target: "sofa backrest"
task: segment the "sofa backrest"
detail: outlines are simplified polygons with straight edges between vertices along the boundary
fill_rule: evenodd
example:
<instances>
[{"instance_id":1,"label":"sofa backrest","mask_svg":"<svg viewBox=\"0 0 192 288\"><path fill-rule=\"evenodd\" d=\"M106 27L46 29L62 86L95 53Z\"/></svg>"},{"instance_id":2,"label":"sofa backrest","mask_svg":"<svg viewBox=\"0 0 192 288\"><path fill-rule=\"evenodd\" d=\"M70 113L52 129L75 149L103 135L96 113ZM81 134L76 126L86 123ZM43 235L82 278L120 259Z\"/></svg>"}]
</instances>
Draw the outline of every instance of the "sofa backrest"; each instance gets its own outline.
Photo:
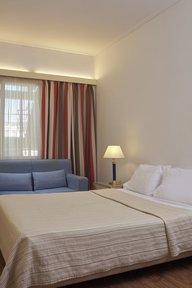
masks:
<instances>
[{"instance_id":1,"label":"sofa backrest","mask_svg":"<svg viewBox=\"0 0 192 288\"><path fill-rule=\"evenodd\" d=\"M65 159L55 159L51 160L0 160L0 173L20 173L35 172L52 171L65 169L66 174L72 173L71 163L71 160Z\"/></svg>"}]
</instances>

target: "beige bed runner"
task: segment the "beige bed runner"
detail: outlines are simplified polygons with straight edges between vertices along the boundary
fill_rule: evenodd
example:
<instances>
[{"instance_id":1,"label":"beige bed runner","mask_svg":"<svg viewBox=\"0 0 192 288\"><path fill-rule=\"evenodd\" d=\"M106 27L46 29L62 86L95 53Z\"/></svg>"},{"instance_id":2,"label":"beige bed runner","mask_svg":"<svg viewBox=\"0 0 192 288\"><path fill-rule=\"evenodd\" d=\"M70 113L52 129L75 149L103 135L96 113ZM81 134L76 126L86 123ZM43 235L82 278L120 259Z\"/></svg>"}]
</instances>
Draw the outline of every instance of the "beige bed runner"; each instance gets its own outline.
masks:
<instances>
[{"instance_id":1,"label":"beige bed runner","mask_svg":"<svg viewBox=\"0 0 192 288\"><path fill-rule=\"evenodd\" d=\"M169 240L170 252L174 256L182 252L191 250L192 241L191 237L192 213L182 209L166 207L139 199L115 189L107 189L89 192L31 195L12 195L0 197L0 246L6 262L6 266L0 279L0 288L24 288L38 286L56 287L58 282L112 270L116 268L148 262L168 257L169 253L167 242L167 235ZM147 213L136 210L146 209ZM158 217L148 214L156 214L157 211ZM127 206L132 206L137 209L133 209Z\"/></svg>"},{"instance_id":2,"label":"beige bed runner","mask_svg":"<svg viewBox=\"0 0 192 288\"><path fill-rule=\"evenodd\" d=\"M112 190L104 191L101 190L93 191L97 194L104 197L118 202L122 204L155 216L163 220L166 230L170 253L172 257L178 256L181 253L185 252L192 251L192 210L165 205L140 198L130 194L115 190L116 189L110 189Z\"/></svg>"}]
</instances>

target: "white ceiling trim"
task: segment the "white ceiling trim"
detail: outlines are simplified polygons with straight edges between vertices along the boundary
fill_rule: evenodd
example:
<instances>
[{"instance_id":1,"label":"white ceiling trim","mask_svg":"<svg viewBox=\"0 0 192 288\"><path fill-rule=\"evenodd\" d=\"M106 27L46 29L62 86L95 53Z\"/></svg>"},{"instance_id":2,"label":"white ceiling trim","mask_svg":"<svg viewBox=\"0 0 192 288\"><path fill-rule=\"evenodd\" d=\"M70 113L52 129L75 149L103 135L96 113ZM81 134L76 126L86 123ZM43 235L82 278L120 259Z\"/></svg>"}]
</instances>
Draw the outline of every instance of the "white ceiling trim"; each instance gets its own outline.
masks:
<instances>
[{"instance_id":1,"label":"white ceiling trim","mask_svg":"<svg viewBox=\"0 0 192 288\"><path fill-rule=\"evenodd\" d=\"M76 83L85 84L89 84L96 85L96 81L95 79L91 79L75 77L62 76L58 75L49 74L30 72L20 71L14 70L0 69L0 75L3 76L15 77L22 78L44 80L60 81L65 82Z\"/></svg>"}]
</instances>

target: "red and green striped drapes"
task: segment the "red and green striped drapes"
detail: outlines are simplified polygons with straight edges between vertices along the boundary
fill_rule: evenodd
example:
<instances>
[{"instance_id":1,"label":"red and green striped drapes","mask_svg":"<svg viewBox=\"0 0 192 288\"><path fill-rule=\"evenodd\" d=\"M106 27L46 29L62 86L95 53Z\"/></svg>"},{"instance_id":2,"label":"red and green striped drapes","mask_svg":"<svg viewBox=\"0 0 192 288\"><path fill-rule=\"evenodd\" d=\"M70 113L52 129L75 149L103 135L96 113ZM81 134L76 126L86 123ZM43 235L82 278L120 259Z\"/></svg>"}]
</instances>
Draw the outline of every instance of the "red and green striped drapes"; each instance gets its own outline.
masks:
<instances>
[{"instance_id":1,"label":"red and green striped drapes","mask_svg":"<svg viewBox=\"0 0 192 288\"><path fill-rule=\"evenodd\" d=\"M96 178L96 141L95 96L95 86L91 85L52 81L43 81L42 98L42 159L54 159L63 158L72 160L73 172L78 175L89 177L90 187L91 189L92 184Z\"/></svg>"}]
</instances>

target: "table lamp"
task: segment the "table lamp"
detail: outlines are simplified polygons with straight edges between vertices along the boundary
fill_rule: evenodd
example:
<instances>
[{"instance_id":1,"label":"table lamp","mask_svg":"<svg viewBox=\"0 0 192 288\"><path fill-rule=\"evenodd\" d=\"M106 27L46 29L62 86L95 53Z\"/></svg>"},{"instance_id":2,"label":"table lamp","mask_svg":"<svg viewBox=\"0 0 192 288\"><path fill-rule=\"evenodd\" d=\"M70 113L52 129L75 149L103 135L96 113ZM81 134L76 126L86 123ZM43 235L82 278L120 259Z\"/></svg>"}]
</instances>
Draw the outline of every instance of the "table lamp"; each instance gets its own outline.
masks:
<instances>
[{"instance_id":1,"label":"table lamp","mask_svg":"<svg viewBox=\"0 0 192 288\"><path fill-rule=\"evenodd\" d=\"M121 182L116 180L116 159L120 158L124 158L124 155L120 146L114 145L109 145L106 150L103 157L112 159L112 171L113 179L112 183L109 183L113 186L111 187L116 187L121 186Z\"/></svg>"}]
</instances>

